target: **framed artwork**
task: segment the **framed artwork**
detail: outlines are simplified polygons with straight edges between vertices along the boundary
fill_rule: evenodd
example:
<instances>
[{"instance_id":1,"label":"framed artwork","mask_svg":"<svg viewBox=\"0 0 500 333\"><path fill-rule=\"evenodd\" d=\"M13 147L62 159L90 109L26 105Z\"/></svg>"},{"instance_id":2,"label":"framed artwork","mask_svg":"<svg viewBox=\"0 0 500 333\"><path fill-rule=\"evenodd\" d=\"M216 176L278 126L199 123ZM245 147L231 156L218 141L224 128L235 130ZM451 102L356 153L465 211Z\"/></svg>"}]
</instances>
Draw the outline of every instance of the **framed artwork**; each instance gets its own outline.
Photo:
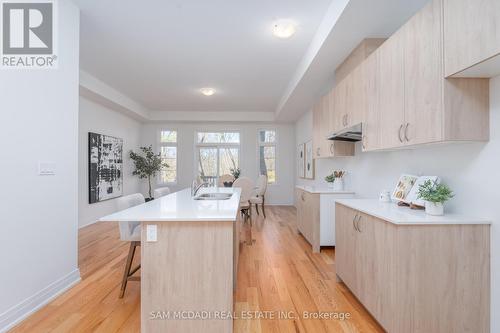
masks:
<instances>
[{"instance_id":1,"label":"framed artwork","mask_svg":"<svg viewBox=\"0 0 500 333\"><path fill-rule=\"evenodd\" d=\"M110 136L88 132L88 139L89 197L89 203L91 204L119 197L123 194L123 139L117 138Z\"/></svg>"},{"instance_id":2,"label":"framed artwork","mask_svg":"<svg viewBox=\"0 0 500 333\"><path fill-rule=\"evenodd\" d=\"M401 175L395 188L391 196L391 199L402 202L409 203L407 199L407 197L410 191L418 178L417 176L416 176L405 174Z\"/></svg>"},{"instance_id":3,"label":"framed artwork","mask_svg":"<svg viewBox=\"0 0 500 333\"><path fill-rule=\"evenodd\" d=\"M314 165L313 152L313 148L312 141L309 141L304 144L305 148L305 179L314 179Z\"/></svg>"},{"instance_id":4,"label":"framed artwork","mask_svg":"<svg viewBox=\"0 0 500 333\"><path fill-rule=\"evenodd\" d=\"M298 171L298 177L301 178L305 178L305 144L299 144L298 149L297 163L298 165L297 169Z\"/></svg>"},{"instance_id":5,"label":"framed artwork","mask_svg":"<svg viewBox=\"0 0 500 333\"><path fill-rule=\"evenodd\" d=\"M407 203L411 203L415 205L424 207L425 205L425 201L421 199L418 198L418 192L420 185L424 184L426 180L430 180L434 182L439 182L439 178L436 176L420 176L415 182L412 188L408 194L406 198Z\"/></svg>"}]
</instances>

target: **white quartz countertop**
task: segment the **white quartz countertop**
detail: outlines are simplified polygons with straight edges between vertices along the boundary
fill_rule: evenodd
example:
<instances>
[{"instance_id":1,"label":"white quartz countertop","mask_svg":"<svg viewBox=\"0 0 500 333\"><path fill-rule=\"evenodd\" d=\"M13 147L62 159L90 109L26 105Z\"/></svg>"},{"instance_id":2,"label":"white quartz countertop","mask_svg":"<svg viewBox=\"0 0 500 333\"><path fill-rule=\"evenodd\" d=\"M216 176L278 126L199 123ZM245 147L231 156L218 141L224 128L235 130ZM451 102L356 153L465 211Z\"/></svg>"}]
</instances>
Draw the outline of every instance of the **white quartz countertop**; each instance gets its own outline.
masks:
<instances>
[{"instance_id":1,"label":"white quartz countertop","mask_svg":"<svg viewBox=\"0 0 500 333\"><path fill-rule=\"evenodd\" d=\"M345 206L392 223L402 225L453 224L491 224L491 221L477 218L454 214L446 214L443 216L435 216L427 215L424 210L413 210L408 207L401 207L394 203L385 203L375 199L340 199L335 201Z\"/></svg>"},{"instance_id":2,"label":"white quartz countertop","mask_svg":"<svg viewBox=\"0 0 500 333\"><path fill-rule=\"evenodd\" d=\"M312 186L296 185L296 188L303 190L310 193L317 194L355 194L355 192L349 191L338 191L333 189L326 186Z\"/></svg>"},{"instance_id":3,"label":"white quartz countertop","mask_svg":"<svg viewBox=\"0 0 500 333\"><path fill-rule=\"evenodd\" d=\"M231 198L226 200L194 200L191 194L191 188L185 189L151 201L110 215L101 218L99 221L104 222L136 221L145 222L194 221L236 221L238 212L241 190L238 188L201 188L198 194L215 192L222 193L232 193Z\"/></svg>"}]
</instances>

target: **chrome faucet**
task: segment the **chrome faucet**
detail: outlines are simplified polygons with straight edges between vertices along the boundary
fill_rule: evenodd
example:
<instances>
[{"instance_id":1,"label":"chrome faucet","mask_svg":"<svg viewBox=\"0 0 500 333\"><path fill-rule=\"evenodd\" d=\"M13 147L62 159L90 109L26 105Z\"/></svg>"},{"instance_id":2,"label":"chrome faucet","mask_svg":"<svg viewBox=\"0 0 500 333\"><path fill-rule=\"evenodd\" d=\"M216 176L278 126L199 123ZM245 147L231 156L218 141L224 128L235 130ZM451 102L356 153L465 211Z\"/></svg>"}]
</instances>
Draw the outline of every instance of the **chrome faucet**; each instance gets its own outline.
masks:
<instances>
[{"instance_id":1,"label":"chrome faucet","mask_svg":"<svg viewBox=\"0 0 500 333\"><path fill-rule=\"evenodd\" d=\"M208 185L209 184L205 182L200 184L195 180L193 180L191 188L191 193L193 197L196 196L196 195L200 189L204 186Z\"/></svg>"}]
</instances>

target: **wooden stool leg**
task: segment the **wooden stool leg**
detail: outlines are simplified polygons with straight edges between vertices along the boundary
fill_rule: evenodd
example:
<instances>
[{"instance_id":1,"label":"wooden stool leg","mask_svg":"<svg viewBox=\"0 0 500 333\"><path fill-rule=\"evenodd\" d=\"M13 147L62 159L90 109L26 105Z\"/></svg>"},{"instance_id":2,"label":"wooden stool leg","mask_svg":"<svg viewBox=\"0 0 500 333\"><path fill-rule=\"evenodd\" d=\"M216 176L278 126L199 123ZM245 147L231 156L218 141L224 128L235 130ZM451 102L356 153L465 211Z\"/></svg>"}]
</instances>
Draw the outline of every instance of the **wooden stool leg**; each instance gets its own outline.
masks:
<instances>
[{"instance_id":1,"label":"wooden stool leg","mask_svg":"<svg viewBox=\"0 0 500 333\"><path fill-rule=\"evenodd\" d=\"M129 251L123 276L122 281L119 298L123 298L127 284L128 279L130 272L131 267L135 252L136 245L134 241L130 243Z\"/></svg>"},{"instance_id":2,"label":"wooden stool leg","mask_svg":"<svg viewBox=\"0 0 500 333\"><path fill-rule=\"evenodd\" d=\"M259 213L258 204L255 204L255 208L257 213L257 215L261 215Z\"/></svg>"},{"instance_id":3,"label":"wooden stool leg","mask_svg":"<svg viewBox=\"0 0 500 333\"><path fill-rule=\"evenodd\" d=\"M265 209L264 207L265 199L263 195L262 200L262 210L264 218L266 218Z\"/></svg>"}]
</instances>

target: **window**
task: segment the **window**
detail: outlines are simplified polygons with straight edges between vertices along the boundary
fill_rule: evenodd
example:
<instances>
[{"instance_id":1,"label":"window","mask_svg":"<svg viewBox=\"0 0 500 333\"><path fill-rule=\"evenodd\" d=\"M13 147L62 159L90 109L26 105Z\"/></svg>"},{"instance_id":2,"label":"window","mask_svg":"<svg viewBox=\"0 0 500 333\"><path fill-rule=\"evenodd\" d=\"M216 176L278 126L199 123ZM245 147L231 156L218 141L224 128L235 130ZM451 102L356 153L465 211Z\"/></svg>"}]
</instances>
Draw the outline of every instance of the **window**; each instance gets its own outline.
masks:
<instances>
[{"instance_id":1,"label":"window","mask_svg":"<svg viewBox=\"0 0 500 333\"><path fill-rule=\"evenodd\" d=\"M231 169L235 169L239 167L240 136L240 132L198 132L196 137L197 141L197 165L198 175L202 180L212 186L217 186L218 177L225 174L231 174Z\"/></svg>"},{"instance_id":2,"label":"window","mask_svg":"<svg viewBox=\"0 0 500 333\"><path fill-rule=\"evenodd\" d=\"M169 130L162 130L160 133L160 144L159 142L161 156L163 161L168 164L168 167L163 169L160 173L159 183L176 183L177 179L177 131Z\"/></svg>"},{"instance_id":3,"label":"window","mask_svg":"<svg viewBox=\"0 0 500 333\"><path fill-rule=\"evenodd\" d=\"M258 135L259 151L259 170L261 175L266 175L268 178L268 183L273 184L277 182L276 173L276 131L272 130L260 130Z\"/></svg>"}]
</instances>

